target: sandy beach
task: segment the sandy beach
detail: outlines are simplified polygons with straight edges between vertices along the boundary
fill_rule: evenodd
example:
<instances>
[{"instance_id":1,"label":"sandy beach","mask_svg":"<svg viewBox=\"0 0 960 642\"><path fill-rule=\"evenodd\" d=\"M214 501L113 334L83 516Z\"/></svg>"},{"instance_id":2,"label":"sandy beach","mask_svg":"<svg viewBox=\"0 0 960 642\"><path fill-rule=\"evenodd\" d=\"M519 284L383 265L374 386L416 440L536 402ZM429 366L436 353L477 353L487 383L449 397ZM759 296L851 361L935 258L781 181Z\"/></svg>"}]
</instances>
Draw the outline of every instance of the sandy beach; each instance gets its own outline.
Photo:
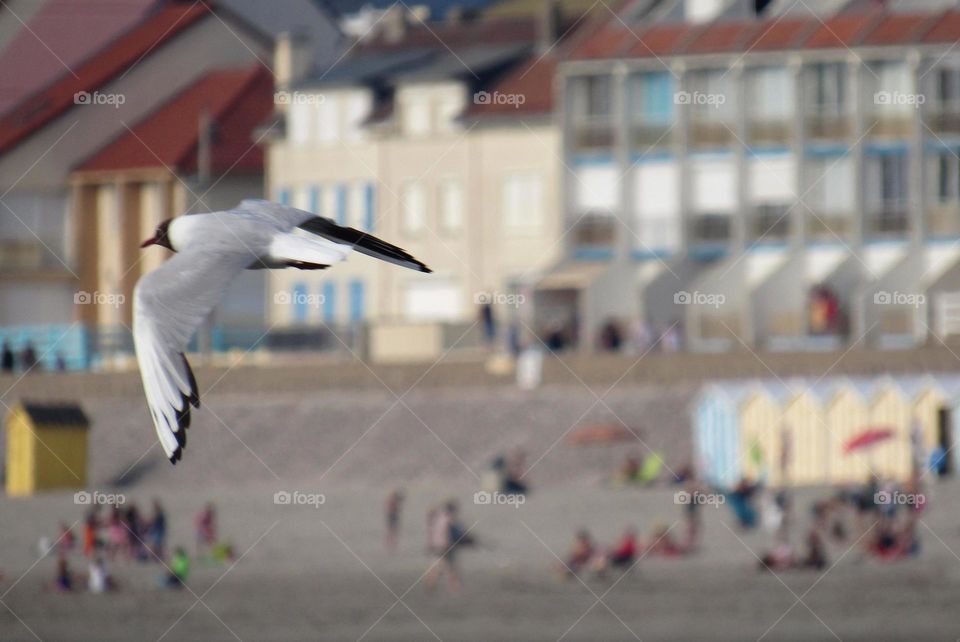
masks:
<instances>
[{"instance_id":1,"label":"sandy beach","mask_svg":"<svg viewBox=\"0 0 960 642\"><path fill-rule=\"evenodd\" d=\"M54 594L45 589L53 575L53 558L37 559L34 542L41 533L55 537L58 520L80 520L83 510L67 492L26 500L0 499L3 528L0 590L6 609L0 608L0 640L91 640L156 639L173 640L559 640L799 640L956 639L960 631L955 605L960 593L960 528L957 516L956 482L930 488L931 508L921 524L922 553L911 561L883 564L866 558L852 542L830 544L830 564L824 572L796 571L774 575L756 570L757 556L770 542L765 532L740 533L728 509L704 508L705 535L702 553L686 559L643 559L630 573L561 581L549 569L568 548L575 527L588 526L600 542L612 542L625 525L634 524L646 534L657 521L680 528L681 507L674 505L673 488L613 489L590 483L559 484L536 491L522 507L474 505L469 484L418 484L409 487L398 553L389 557L382 549L382 489L348 484L320 488L303 482L173 490L149 485L121 491L144 508L155 495L165 503L171 525L170 543L192 545L192 516L208 498L217 503L222 535L232 541L239 557L234 565L197 565L185 591L158 589L159 565L118 562L112 566L122 588L112 595ZM449 595L442 584L431 594L421 580L430 560L423 552L425 508L449 495L460 499L464 521L483 545L460 555L465 583L462 595ZM273 504L274 491L323 492L326 502L318 507ZM798 494L797 524L807 524L811 490ZM73 556L75 571L85 569L80 555Z\"/></svg>"}]
</instances>

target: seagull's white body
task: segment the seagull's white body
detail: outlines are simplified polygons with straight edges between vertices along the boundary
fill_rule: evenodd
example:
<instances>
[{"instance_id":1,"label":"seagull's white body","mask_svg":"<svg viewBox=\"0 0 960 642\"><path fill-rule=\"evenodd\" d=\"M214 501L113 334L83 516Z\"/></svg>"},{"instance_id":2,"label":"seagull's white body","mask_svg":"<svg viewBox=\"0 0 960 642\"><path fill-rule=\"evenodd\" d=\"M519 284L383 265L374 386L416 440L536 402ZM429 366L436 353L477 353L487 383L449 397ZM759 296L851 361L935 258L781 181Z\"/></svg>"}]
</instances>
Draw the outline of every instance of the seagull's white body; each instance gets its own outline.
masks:
<instances>
[{"instance_id":1,"label":"seagull's white body","mask_svg":"<svg viewBox=\"0 0 960 642\"><path fill-rule=\"evenodd\" d=\"M162 447L173 464L181 458L190 419L190 404L199 407L199 392L189 365L183 353L196 329L209 314L230 282L245 269L283 268L322 269L344 260L354 250L409 268L429 273L430 269L402 250L370 235L345 227L313 214L267 201L245 200L234 210L178 217L160 226L155 238L144 243L164 245L178 253L158 268L140 279L134 291L134 342L147 401Z\"/></svg>"}]
</instances>

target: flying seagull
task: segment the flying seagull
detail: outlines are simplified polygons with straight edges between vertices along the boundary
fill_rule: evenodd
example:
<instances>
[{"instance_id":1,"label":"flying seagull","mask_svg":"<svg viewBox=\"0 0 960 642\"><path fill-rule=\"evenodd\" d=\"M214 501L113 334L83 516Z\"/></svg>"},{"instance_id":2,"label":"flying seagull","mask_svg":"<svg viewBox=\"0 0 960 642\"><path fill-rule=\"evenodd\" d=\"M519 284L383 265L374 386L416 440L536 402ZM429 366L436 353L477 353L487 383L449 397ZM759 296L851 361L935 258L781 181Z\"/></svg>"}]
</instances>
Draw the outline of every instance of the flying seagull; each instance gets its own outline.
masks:
<instances>
[{"instance_id":1,"label":"flying seagull","mask_svg":"<svg viewBox=\"0 0 960 642\"><path fill-rule=\"evenodd\" d=\"M422 272L432 272L427 266L402 249L356 229L341 226L329 219L304 211L263 200L244 200L233 210L183 216L165 221L158 226L154 236L141 244L141 249L156 244L174 251L176 255L139 280L134 291L134 343L146 398L161 445L173 465L181 458L190 421L190 406L200 407L197 384L184 352L194 332L215 306L229 283L245 269L271 269L294 268L309 270L324 269L345 259L353 251Z\"/></svg>"}]
</instances>

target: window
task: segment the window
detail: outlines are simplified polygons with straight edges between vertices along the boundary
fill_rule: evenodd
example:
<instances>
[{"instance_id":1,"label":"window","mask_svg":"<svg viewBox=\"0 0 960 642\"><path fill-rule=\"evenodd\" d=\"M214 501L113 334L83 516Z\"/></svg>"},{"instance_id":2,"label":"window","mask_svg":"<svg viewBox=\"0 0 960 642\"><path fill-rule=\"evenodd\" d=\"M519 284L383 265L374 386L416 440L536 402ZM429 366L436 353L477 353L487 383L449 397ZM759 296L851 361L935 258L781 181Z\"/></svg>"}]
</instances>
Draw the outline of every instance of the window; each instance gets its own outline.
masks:
<instances>
[{"instance_id":1,"label":"window","mask_svg":"<svg viewBox=\"0 0 960 642\"><path fill-rule=\"evenodd\" d=\"M630 85L630 107L629 112L637 122L647 125L657 125L666 126L671 124L674 118L674 87L673 78L669 72L646 73L632 78Z\"/></svg>"},{"instance_id":2,"label":"window","mask_svg":"<svg viewBox=\"0 0 960 642\"><path fill-rule=\"evenodd\" d=\"M464 109L463 100L456 96L449 96L440 100L437 107L437 130L447 132L455 130L457 126L456 119Z\"/></svg>"},{"instance_id":3,"label":"window","mask_svg":"<svg viewBox=\"0 0 960 642\"><path fill-rule=\"evenodd\" d=\"M818 216L851 215L855 205L854 174L854 164L851 156L833 157L813 158L808 164L806 172L807 190L803 200Z\"/></svg>"},{"instance_id":4,"label":"window","mask_svg":"<svg viewBox=\"0 0 960 642\"><path fill-rule=\"evenodd\" d=\"M364 190L364 214L363 229L368 232L373 232L375 225L375 189L373 183L366 183Z\"/></svg>"},{"instance_id":5,"label":"window","mask_svg":"<svg viewBox=\"0 0 960 642\"><path fill-rule=\"evenodd\" d=\"M601 76L582 76L571 79L572 103L572 110L575 117L584 119L595 120L609 119L612 114L611 80L609 76Z\"/></svg>"},{"instance_id":6,"label":"window","mask_svg":"<svg viewBox=\"0 0 960 642\"><path fill-rule=\"evenodd\" d=\"M735 116L735 95L732 84L732 77L727 69L719 70L710 70L694 71L689 74L689 104L692 116L698 121L715 123L728 121L732 122Z\"/></svg>"},{"instance_id":7,"label":"window","mask_svg":"<svg viewBox=\"0 0 960 642\"><path fill-rule=\"evenodd\" d=\"M300 145L306 143L310 140L311 134L311 119L313 115L312 110L313 106L306 103L297 102L290 105L288 113L289 123L289 138L292 143Z\"/></svg>"},{"instance_id":8,"label":"window","mask_svg":"<svg viewBox=\"0 0 960 642\"><path fill-rule=\"evenodd\" d=\"M309 201L309 211L320 216L322 213L321 188L317 185L311 185L309 193L310 194Z\"/></svg>"},{"instance_id":9,"label":"window","mask_svg":"<svg viewBox=\"0 0 960 642\"><path fill-rule=\"evenodd\" d=\"M826 116L838 116L843 115L846 98L846 82L847 68L844 63L824 63L812 65L809 70L811 97L810 102L815 113Z\"/></svg>"},{"instance_id":10,"label":"window","mask_svg":"<svg viewBox=\"0 0 960 642\"><path fill-rule=\"evenodd\" d=\"M754 119L767 121L786 120L792 115L795 103L794 88L791 75L786 68L778 67L768 67L749 71L748 79L748 106L751 110Z\"/></svg>"},{"instance_id":11,"label":"window","mask_svg":"<svg viewBox=\"0 0 960 642\"><path fill-rule=\"evenodd\" d=\"M290 189L285 187L280 187L277 192L277 201L281 204L287 206L291 206L291 198Z\"/></svg>"},{"instance_id":12,"label":"window","mask_svg":"<svg viewBox=\"0 0 960 642\"><path fill-rule=\"evenodd\" d=\"M364 227L365 213L365 191L366 184L363 182L356 182L351 186L350 191L348 212L346 224L353 227L360 228Z\"/></svg>"},{"instance_id":13,"label":"window","mask_svg":"<svg viewBox=\"0 0 960 642\"><path fill-rule=\"evenodd\" d=\"M331 324L336 321L336 283L329 281L323 282L322 291L323 300L322 304L323 323Z\"/></svg>"},{"instance_id":14,"label":"window","mask_svg":"<svg viewBox=\"0 0 960 642\"><path fill-rule=\"evenodd\" d=\"M866 165L867 197L870 204L876 206L903 205L906 201L906 193L907 159L906 154L892 153L886 153L867 158Z\"/></svg>"},{"instance_id":15,"label":"window","mask_svg":"<svg viewBox=\"0 0 960 642\"><path fill-rule=\"evenodd\" d=\"M407 234L417 234L426 226L426 197L424 188L421 182L411 180L404 183L401 192L401 206L403 214L402 227Z\"/></svg>"},{"instance_id":16,"label":"window","mask_svg":"<svg viewBox=\"0 0 960 642\"><path fill-rule=\"evenodd\" d=\"M308 289L306 285L302 283L296 283L293 288L293 318L294 322L301 325L306 323L308 319Z\"/></svg>"},{"instance_id":17,"label":"window","mask_svg":"<svg viewBox=\"0 0 960 642\"><path fill-rule=\"evenodd\" d=\"M681 233L679 178L679 166L673 161L640 162L634 171L634 183L636 242L636 248L644 251L669 250L679 249Z\"/></svg>"},{"instance_id":18,"label":"window","mask_svg":"<svg viewBox=\"0 0 960 642\"><path fill-rule=\"evenodd\" d=\"M463 191L460 182L454 179L448 179L441 182L440 187L440 225L445 232L452 233L459 232L463 224L464 212L464 206Z\"/></svg>"},{"instance_id":19,"label":"window","mask_svg":"<svg viewBox=\"0 0 960 642\"><path fill-rule=\"evenodd\" d=\"M310 202L311 195L309 187L303 186L295 189L293 193L293 204L292 206L300 210L311 211Z\"/></svg>"},{"instance_id":20,"label":"window","mask_svg":"<svg viewBox=\"0 0 960 642\"><path fill-rule=\"evenodd\" d=\"M355 141L363 138L363 124L370 112L370 97L368 93L354 92L349 95L345 101L346 118L345 119L345 140Z\"/></svg>"},{"instance_id":21,"label":"window","mask_svg":"<svg viewBox=\"0 0 960 642\"><path fill-rule=\"evenodd\" d=\"M410 135L423 135L429 133L430 129L430 105L427 94L419 93L411 93L406 98L403 104L402 116L404 131Z\"/></svg>"},{"instance_id":22,"label":"window","mask_svg":"<svg viewBox=\"0 0 960 642\"><path fill-rule=\"evenodd\" d=\"M335 220L340 225L345 225L347 217L347 187L342 184L336 185L335 196Z\"/></svg>"},{"instance_id":23,"label":"window","mask_svg":"<svg viewBox=\"0 0 960 642\"><path fill-rule=\"evenodd\" d=\"M960 160L951 152L945 151L931 157L931 176L935 189L936 202L943 204L957 204L960 200Z\"/></svg>"},{"instance_id":24,"label":"window","mask_svg":"<svg viewBox=\"0 0 960 642\"><path fill-rule=\"evenodd\" d=\"M540 230L543 224L543 197L542 182L540 176L535 174L519 174L506 177L503 182L502 193L502 209L504 230L509 233L514 232L535 232Z\"/></svg>"},{"instance_id":25,"label":"window","mask_svg":"<svg viewBox=\"0 0 960 642\"><path fill-rule=\"evenodd\" d=\"M327 143L337 142L341 137L340 124L338 110L338 102L335 96L328 94L323 95L323 99L317 106L317 137L320 142Z\"/></svg>"},{"instance_id":26,"label":"window","mask_svg":"<svg viewBox=\"0 0 960 642\"><path fill-rule=\"evenodd\" d=\"M952 110L957 110L960 106L960 68L943 67L938 69L935 76L934 99L936 106L945 111Z\"/></svg>"},{"instance_id":27,"label":"window","mask_svg":"<svg viewBox=\"0 0 960 642\"><path fill-rule=\"evenodd\" d=\"M355 323L362 321L365 317L365 285L363 281L357 280L352 280L349 285L350 315L350 322Z\"/></svg>"}]
</instances>

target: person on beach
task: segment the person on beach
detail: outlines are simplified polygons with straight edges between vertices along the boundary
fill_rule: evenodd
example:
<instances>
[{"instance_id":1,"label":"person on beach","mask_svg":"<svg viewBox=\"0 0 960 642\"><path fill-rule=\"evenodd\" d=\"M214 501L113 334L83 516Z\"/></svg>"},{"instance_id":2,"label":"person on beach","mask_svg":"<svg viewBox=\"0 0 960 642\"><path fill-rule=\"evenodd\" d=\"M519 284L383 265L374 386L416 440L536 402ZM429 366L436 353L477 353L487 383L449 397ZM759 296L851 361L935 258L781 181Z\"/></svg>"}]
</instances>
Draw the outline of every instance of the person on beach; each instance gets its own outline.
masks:
<instances>
[{"instance_id":1,"label":"person on beach","mask_svg":"<svg viewBox=\"0 0 960 642\"><path fill-rule=\"evenodd\" d=\"M156 559L163 559L165 555L165 541L167 528L166 521L166 515L162 505L158 499L155 499L153 503L153 514L149 524L147 533L149 540L150 549Z\"/></svg>"},{"instance_id":2,"label":"person on beach","mask_svg":"<svg viewBox=\"0 0 960 642\"><path fill-rule=\"evenodd\" d=\"M92 506L86 513L82 530L82 552L85 557L90 558L94 555L101 544L98 537L99 522L98 511L100 506Z\"/></svg>"},{"instance_id":3,"label":"person on beach","mask_svg":"<svg viewBox=\"0 0 960 642\"><path fill-rule=\"evenodd\" d=\"M178 546L174 551L169 564L168 572L163 581L163 585L168 588L182 588L185 584L188 578L190 569L190 560L184 548Z\"/></svg>"},{"instance_id":4,"label":"person on beach","mask_svg":"<svg viewBox=\"0 0 960 642\"><path fill-rule=\"evenodd\" d=\"M196 517L196 548L198 557L204 552L212 549L217 540L217 529L215 508L212 503L207 503Z\"/></svg>"},{"instance_id":5,"label":"person on beach","mask_svg":"<svg viewBox=\"0 0 960 642\"><path fill-rule=\"evenodd\" d=\"M446 575L449 589L451 593L459 593L462 588L462 582L456 562L456 552L460 547L473 545L475 541L466 531L459 520L457 503L452 500L446 503L442 509L434 511L431 518L432 522L428 524L428 535L431 551L436 557L424 580L426 590L433 590L441 575Z\"/></svg>"},{"instance_id":6,"label":"person on beach","mask_svg":"<svg viewBox=\"0 0 960 642\"><path fill-rule=\"evenodd\" d=\"M606 553L597 556L596 569L599 576L611 568L627 570L634 564L640 549L636 531L632 526L628 526L617 543Z\"/></svg>"},{"instance_id":7,"label":"person on beach","mask_svg":"<svg viewBox=\"0 0 960 642\"><path fill-rule=\"evenodd\" d=\"M15 368L15 356L8 342L4 341L2 345L2 350L0 350L0 371L6 374L9 374L13 372Z\"/></svg>"},{"instance_id":8,"label":"person on beach","mask_svg":"<svg viewBox=\"0 0 960 642\"><path fill-rule=\"evenodd\" d=\"M90 562L88 569L88 590L92 593L98 594L113 590L116 588L115 582L106 567L105 562L101 556L98 556Z\"/></svg>"},{"instance_id":9,"label":"person on beach","mask_svg":"<svg viewBox=\"0 0 960 642\"><path fill-rule=\"evenodd\" d=\"M386 529L385 542L385 548L388 553L392 553L396 550L398 543L400 521L402 506L404 499L404 495L403 491L399 489L394 489L388 496L385 506Z\"/></svg>"},{"instance_id":10,"label":"person on beach","mask_svg":"<svg viewBox=\"0 0 960 642\"><path fill-rule=\"evenodd\" d=\"M581 529L576 532L573 545L566 558L556 565L556 569L562 576L567 577L578 574L593 562L597 554L597 550L593 540L589 532L585 529Z\"/></svg>"},{"instance_id":11,"label":"person on beach","mask_svg":"<svg viewBox=\"0 0 960 642\"><path fill-rule=\"evenodd\" d=\"M58 592L69 592L73 590L73 577L68 564L66 557L61 555L58 559L56 569L56 573L53 586L54 590Z\"/></svg>"}]
</instances>

